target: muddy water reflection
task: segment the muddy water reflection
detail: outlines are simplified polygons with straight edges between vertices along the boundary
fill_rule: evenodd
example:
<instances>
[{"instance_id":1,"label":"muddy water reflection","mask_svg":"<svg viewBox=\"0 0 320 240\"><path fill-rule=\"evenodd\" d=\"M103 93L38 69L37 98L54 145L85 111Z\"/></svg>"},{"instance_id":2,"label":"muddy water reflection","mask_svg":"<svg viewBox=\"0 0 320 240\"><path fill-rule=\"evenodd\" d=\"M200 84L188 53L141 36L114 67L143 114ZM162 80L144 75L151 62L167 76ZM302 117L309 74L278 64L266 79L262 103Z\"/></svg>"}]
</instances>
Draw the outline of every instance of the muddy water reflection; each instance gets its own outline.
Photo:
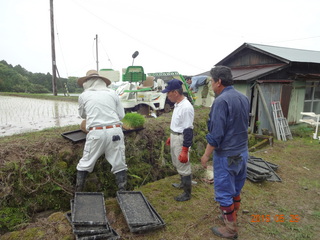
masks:
<instances>
[{"instance_id":1,"label":"muddy water reflection","mask_svg":"<svg viewBox=\"0 0 320 240\"><path fill-rule=\"evenodd\" d=\"M78 113L78 103L74 102L68 102L27 98L4 96L0 96L0 137L31 131L35 131L53 127L60 127L70 125L80 124L81 120Z\"/></svg>"}]
</instances>

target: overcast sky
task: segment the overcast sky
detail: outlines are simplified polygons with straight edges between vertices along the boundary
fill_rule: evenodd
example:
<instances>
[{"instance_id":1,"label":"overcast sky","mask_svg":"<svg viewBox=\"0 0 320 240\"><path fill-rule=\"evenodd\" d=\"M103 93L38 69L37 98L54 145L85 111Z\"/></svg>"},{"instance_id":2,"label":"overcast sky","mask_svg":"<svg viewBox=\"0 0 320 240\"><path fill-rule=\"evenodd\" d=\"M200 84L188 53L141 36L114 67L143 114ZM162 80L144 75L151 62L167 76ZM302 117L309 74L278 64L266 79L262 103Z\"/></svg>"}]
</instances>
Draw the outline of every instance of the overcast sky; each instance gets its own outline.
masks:
<instances>
[{"instance_id":1,"label":"overcast sky","mask_svg":"<svg viewBox=\"0 0 320 240\"><path fill-rule=\"evenodd\" d=\"M84 76L88 69L97 69L96 56L96 35L98 35L98 55L99 69L108 68L120 70L132 64L132 55L135 51L139 51L139 55L134 61L134 65L142 65L146 73L168 71L176 71L185 75L194 75L210 70L215 64L246 42L276 46L320 51L320 0L271 0L267 1L251 0L227 0L223 1L209 0L199 0L195 1L185 0L53 0L54 10L55 51L58 70L61 77ZM29 72L52 73L52 68L50 10L50 0L0 0L0 59L14 66L19 64Z\"/></svg>"}]
</instances>

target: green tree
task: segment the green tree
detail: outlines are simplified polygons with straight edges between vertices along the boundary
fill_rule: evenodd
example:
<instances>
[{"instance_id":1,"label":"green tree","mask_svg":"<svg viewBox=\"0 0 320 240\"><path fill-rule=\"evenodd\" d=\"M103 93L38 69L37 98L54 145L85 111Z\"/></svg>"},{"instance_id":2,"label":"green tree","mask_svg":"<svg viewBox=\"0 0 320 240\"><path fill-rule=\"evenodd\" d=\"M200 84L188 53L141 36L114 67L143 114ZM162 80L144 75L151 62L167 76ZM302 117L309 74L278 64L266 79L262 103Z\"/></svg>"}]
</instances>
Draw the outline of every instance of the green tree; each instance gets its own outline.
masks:
<instances>
[{"instance_id":1,"label":"green tree","mask_svg":"<svg viewBox=\"0 0 320 240\"><path fill-rule=\"evenodd\" d=\"M24 77L13 69L14 68L11 68L2 63L0 63L0 91L4 91L11 92L14 90L14 86L26 81L26 78Z\"/></svg>"},{"instance_id":2,"label":"green tree","mask_svg":"<svg viewBox=\"0 0 320 240\"><path fill-rule=\"evenodd\" d=\"M32 93L49 93L50 91L42 85L38 84L32 84L30 88L29 87L29 92Z\"/></svg>"},{"instance_id":3,"label":"green tree","mask_svg":"<svg viewBox=\"0 0 320 240\"><path fill-rule=\"evenodd\" d=\"M84 90L80 87L79 86L77 83L77 79L79 78L75 77L69 77L66 82L68 87L69 92L72 93L79 93L83 91Z\"/></svg>"},{"instance_id":4,"label":"green tree","mask_svg":"<svg viewBox=\"0 0 320 240\"><path fill-rule=\"evenodd\" d=\"M34 73L30 72L25 69L20 65L13 66L9 64L3 59L0 63L0 91L15 92L45 93L52 92L52 75L49 73L46 74L42 73ZM57 86L58 92L62 93L66 93L65 84L66 84L68 88L69 93L78 92L82 92L82 88L77 85L77 77L71 77L67 78L57 78Z\"/></svg>"},{"instance_id":5,"label":"green tree","mask_svg":"<svg viewBox=\"0 0 320 240\"><path fill-rule=\"evenodd\" d=\"M30 78L30 82L34 84L42 85L43 86L50 91L52 91L52 77L48 72L46 75L42 73L33 73L31 77Z\"/></svg>"},{"instance_id":6,"label":"green tree","mask_svg":"<svg viewBox=\"0 0 320 240\"><path fill-rule=\"evenodd\" d=\"M30 92L30 88L31 89L33 84L32 84L29 82L27 77L26 76L22 76L22 77L18 84L15 85L11 88L13 92L23 92L27 93Z\"/></svg>"},{"instance_id":7,"label":"green tree","mask_svg":"<svg viewBox=\"0 0 320 240\"><path fill-rule=\"evenodd\" d=\"M17 65L12 68L15 70L15 71L23 76L29 77L33 74L30 72L29 72L20 65Z\"/></svg>"}]
</instances>

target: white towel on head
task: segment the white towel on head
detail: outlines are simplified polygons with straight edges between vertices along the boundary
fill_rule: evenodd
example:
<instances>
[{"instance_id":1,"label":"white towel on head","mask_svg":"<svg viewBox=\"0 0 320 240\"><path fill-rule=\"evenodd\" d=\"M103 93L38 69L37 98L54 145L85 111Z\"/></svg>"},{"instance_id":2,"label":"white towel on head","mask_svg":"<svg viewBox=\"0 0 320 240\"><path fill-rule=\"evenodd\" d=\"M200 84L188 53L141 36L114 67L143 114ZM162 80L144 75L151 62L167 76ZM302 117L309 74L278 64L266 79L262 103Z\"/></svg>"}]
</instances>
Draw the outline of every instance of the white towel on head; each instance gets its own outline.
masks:
<instances>
[{"instance_id":1,"label":"white towel on head","mask_svg":"<svg viewBox=\"0 0 320 240\"><path fill-rule=\"evenodd\" d=\"M105 81L101 80L103 79L97 78L93 78L88 80L83 83L83 87L85 91L89 90L90 91L106 90L108 89L106 85Z\"/></svg>"}]
</instances>

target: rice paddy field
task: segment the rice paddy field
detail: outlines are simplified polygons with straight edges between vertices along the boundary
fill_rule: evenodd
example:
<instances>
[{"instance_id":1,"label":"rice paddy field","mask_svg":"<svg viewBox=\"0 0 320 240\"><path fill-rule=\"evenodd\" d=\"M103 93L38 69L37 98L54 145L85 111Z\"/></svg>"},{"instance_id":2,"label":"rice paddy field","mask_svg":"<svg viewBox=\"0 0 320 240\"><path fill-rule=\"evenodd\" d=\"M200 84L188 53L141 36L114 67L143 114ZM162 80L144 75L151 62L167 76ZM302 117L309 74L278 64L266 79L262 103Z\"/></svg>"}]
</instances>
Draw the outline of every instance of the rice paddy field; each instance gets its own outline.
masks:
<instances>
[{"instance_id":1,"label":"rice paddy field","mask_svg":"<svg viewBox=\"0 0 320 240\"><path fill-rule=\"evenodd\" d=\"M81 119L78 113L78 103L69 101L61 101L42 99L29 98L12 96L4 96L0 95L0 136L7 136L22 133L41 130L53 127L61 127L70 125L81 124Z\"/></svg>"}]
</instances>

